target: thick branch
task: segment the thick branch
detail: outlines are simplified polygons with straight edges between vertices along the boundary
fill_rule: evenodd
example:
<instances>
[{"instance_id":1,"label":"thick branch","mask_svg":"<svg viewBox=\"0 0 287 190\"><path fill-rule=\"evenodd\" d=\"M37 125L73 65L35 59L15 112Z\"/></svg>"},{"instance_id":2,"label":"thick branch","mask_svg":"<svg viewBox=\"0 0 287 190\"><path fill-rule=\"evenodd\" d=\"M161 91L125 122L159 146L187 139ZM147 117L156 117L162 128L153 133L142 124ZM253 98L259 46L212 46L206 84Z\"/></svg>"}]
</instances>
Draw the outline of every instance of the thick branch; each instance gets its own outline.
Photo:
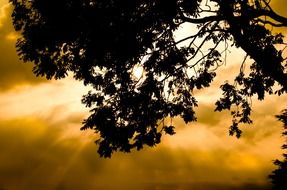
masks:
<instances>
[{"instance_id":1,"label":"thick branch","mask_svg":"<svg viewBox=\"0 0 287 190\"><path fill-rule=\"evenodd\" d=\"M274 51L273 51L272 47L271 50L267 49L263 49L257 48L248 40L248 36L246 36L240 31L242 31L242 27L235 16L233 14L232 10L229 9L229 7L222 4L222 6L221 7L226 15L226 19L228 23L230 26L230 32L233 36L236 42L251 58L255 60L262 70L263 73L277 81L282 87L287 88L287 75L283 71L281 63L284 59L279 56L281 55L274 55ZM268 14L268 15L272 16L285 23L287 27L287 19L282 19L284 18L280 16L276 16L276 14L269 11L266 11L262 10L260 15L263 16Z\"/></svg>"},{"instance_id":2,"label":"thick branch","mask_svg":"<svg viewBox=\"0 0 287 190\"><path fill-rule=\"evenodd\" d=\"M266 16L281 24L274 24L274 26L278 25L279 26L287 26L287 18L283 17L284 16L279 15L272 10L268 10L260 9L261 10L256 10L253 14L249 14L250 17L252 18L256 18L264 16Z\"/></svg>"},{"instance_id":3,"label":"thick branch","mask_svg":"<svg viewBox=\"0 0 287 190\"><path fill-rule=\"evenodd\" d=\"M187 17L183 15L182 15L178 18L186 22L197 24L201 24L203 23L215 21L220 21L225 19L223 17L218 15L208 16L200 18L193 18Z\"/></svg>"},{"instance_id":4,"label":"thick branch","mask_svg":"<svg viewBox=\"0 0 287 190\"><path fill-rule=\"evenodd\" d=\"M259 18L255 21L259 21L257 22L266 25L264 24L268 24L274 27L286 27L284 24L280 23L275 23L271 21L267 20L259 19Z\"/></svg>"}]
</instances>

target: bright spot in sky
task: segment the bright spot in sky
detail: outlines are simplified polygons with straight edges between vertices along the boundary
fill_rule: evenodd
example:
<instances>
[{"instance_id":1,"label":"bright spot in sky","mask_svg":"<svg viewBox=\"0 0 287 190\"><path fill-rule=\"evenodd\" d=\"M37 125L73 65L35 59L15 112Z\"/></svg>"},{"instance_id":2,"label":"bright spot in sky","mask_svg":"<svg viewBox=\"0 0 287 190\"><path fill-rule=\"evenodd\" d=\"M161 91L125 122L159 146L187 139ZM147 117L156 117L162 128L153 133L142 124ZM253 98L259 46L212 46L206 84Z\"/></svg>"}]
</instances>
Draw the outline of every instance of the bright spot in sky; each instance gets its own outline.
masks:
<instances>
[{"instance_id":1,"label":"bright spot in sky","mask_svg":"<svg viewBox=\"0 0 287 190\"><path fill-rule=\"evenodd\" d=\"M138 80L142 78L143 77L144 69L141 65L135 65L133 68L132 72L133 78L134 76L136 80Z\"/></svg>"}]
</instances>

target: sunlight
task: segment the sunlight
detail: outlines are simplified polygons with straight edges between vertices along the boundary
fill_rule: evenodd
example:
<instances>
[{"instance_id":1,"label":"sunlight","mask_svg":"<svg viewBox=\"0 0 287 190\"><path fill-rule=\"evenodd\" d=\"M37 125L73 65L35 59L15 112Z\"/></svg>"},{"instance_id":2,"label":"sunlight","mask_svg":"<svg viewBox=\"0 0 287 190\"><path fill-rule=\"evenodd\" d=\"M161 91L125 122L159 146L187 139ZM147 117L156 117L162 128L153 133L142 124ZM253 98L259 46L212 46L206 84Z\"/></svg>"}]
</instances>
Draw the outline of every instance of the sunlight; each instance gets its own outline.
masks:
<instances>
[{"instance_id":1,"label":"sunlight","mask_svg":"<svg viewBox=\"0 0 287 190\"><path fill-rule=\"evenodd\" d=\"M133 76L135 80L139 80L143 77L144 71L144 70L143 66L139 65L135 65L132 70L132 76Z\"/></svg>"},{"instance_id":2,"label":"sunlight","mask_svg":"<svg viewBox=\"0 0 287 190\"><path fill-rule=\"evenodd\" d=\"M2 23L5 18L6 18L5 11L5 10L7 6L6 4L2 4L1 0L0 2L0 28L2 28L3 27L3 23Z\"/></svg>"},{"instance_id":3,"label":"sunlight","mask_svg":"<svg viewBox=\"0 0 287 190\"><path fill-rule=\"evenodd\" d=\"M16 41L19 36L18 34L14 32L11 32L5 36L5 39L13 41L13 42Z\"/></svg>"},{"instance_id":4,"label":"sunlight","mask_svg":"<svg viewBox=\"0 0 287 190\"><path fill-rule=\"evenodd\" d=\"M81 104L81 96L86 93L90 89L80 83L76 82L69 78L59 81L51 81L37 85L26 85L20 86L11 90L0 94L0 119L6 118L10 118L26 116L33 115L42 115L40 116L48 115L48 117L52 117L56 120L60 120L64 118L73 113L80 113L85 114L89 110L85 106ZM32 95L33 99L30 98ZM61 114L57 113L61 112Z\"/></svg>"}]
</instances>

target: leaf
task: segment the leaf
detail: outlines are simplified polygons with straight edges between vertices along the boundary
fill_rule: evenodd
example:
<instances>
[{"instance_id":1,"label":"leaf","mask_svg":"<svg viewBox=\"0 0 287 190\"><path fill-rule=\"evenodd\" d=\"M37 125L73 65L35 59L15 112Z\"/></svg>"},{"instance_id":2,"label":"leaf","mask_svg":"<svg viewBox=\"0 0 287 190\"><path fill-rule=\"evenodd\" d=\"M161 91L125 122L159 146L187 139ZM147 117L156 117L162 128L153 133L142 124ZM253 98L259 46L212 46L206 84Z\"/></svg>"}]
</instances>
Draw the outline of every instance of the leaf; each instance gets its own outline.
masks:
<instances>
[{"instance_id":1,"label":"leaf","mask_svg":"<svg viewBox=\"0 0 287 190\"><path fill-rule=\"evenodd\" d=\"M173 126L166 126L163 128L166 134L172 135L176 134L175 129L174 131L175 127Z\"/></svg>"}]
</instances>

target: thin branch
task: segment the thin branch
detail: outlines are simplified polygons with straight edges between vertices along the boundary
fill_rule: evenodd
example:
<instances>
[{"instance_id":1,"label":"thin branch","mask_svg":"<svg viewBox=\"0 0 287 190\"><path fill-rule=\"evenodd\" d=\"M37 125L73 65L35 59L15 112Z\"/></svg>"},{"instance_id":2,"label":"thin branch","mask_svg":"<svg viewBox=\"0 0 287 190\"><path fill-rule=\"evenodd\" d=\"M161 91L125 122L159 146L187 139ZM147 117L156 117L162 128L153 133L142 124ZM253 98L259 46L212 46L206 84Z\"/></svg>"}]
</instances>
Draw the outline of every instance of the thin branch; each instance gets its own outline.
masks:
<instances>
[{"instance_id":1,"label":"thin branch","mask_svg":"<svg viewBox=\"0 0 287 190\"><path fill-rule=\"evenodd\" d=\"M218 46L223 38L222 36L219 41L218 39L218 41L214 46L214 47L210 49L208 53L200 58L197 62L190 66L187 67L192 68L195 66L201 61L210 55Z\"/></svg>"},{"instance_id":2,"label":"thin branch","mask_svg":"<svg viewBox=\"0 0 287 190\"><path fill-rule=\"evenodd\" d=\"M204 39L197 49L196 51L191 58L188 59L187 62L194 58L197 54L200 50L201 51L202 46L204 45L207 40L212 34L212 32L210 32ZM219 23L217 22L216 22L211 29L211 31L213 31L217 25Z\"/></svg>"}]
</instances>

